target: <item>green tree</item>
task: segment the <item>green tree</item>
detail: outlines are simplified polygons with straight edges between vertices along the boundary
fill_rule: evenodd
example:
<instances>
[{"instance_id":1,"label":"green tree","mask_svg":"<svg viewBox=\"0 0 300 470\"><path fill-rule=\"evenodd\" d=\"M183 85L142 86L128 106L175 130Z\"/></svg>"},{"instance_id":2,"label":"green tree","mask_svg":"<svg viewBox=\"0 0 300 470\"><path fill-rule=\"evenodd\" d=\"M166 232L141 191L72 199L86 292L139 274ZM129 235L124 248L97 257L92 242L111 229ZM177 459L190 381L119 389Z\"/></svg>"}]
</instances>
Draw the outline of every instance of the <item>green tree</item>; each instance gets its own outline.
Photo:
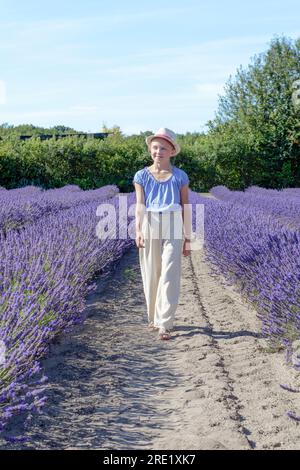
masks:
<instances>
[{"instance_id":1,"label":"green tree","mask_svg":"<svg viewBox=\"0 0 300 470\"><path fill-rule=\"evenodd\" d=\"M123 135L123 134L119 126L115 125L114 126L110 128L106 126L105 122L103 122L102 127L103 128L99 131L105 133L109 133L115 136L119 136L122 137Z\"/></svg>"},{"instance_id":2,"label":"green tree","mask_svg":"<svg viewBox=\"0 0 300 470\"><path fill-rule=\"evenodd\" d=\"M220 97L218 110L215 119L208 122L210 146L214 149L216 165L223 177L223 184L227 183L242 187L252 184L256 184L268 187L283 187L287 185L299 185L300 175L300 160L299 133L300 113L292 104L293 83L300 75L300 39L293 41L284 37L280 38L276 37L272 40L268 50L254 57L248 68L244 69L240 66L234 79L230 76L225 88L225 95Z\"/></svg>"}]
</instances>

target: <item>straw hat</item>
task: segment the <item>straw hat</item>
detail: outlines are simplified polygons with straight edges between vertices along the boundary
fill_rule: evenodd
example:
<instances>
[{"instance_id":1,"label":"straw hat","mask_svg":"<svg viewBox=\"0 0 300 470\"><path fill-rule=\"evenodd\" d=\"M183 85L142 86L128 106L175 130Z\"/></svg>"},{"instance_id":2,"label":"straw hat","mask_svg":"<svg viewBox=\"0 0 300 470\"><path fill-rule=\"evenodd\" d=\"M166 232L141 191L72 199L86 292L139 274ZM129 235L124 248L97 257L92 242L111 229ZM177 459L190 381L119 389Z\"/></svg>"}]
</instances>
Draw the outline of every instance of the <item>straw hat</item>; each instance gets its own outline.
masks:
<instances>
[{"instance_id":1,"label":"straw hat","mask_svg":"<svg viewBox=\"0 0 300 470\"><path fill-rule=\"evenodd\" d=\"M176 134L172 131L169 129L165 128L161 128L154 134L149 136L145 138L148 148L150 148L151 141L155 138L162 138L172 144L174 148L176 153L173 156L177 155L180 151L180 147L178 143L176 141Z\"/></svg>"}]
</instances>

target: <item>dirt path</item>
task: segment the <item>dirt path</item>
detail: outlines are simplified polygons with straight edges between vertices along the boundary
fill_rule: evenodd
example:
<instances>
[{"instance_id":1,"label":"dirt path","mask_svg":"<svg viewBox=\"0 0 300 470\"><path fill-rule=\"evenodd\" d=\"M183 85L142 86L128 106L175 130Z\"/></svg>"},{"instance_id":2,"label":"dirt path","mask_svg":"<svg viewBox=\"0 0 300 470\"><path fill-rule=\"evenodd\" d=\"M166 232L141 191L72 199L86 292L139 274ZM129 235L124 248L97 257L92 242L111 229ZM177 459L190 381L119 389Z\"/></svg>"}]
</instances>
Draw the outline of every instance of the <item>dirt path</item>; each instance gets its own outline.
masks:
<instances>
[{"instance_id":1,"label":"dirt path","mask_svg":"<svg viewBox=\"0 0 300 470\"><path fill-rule=\"evenodd\" d=\"M87 297L88 320L69 337L61 338L60 343L52 346L50 357L43 362L49 381L48 402L40 416L33 416L26 426L30 442L22 444L8 444L0 440L1 449L142 449L300 449L300 426L284 415L289 410L300 412L299 395L282 390L278 383L287 383L294 386L299 378L285 366L283 353L268 353L261 351L266 345L260 334L260 324L254 313L231 288L225 285L219 277L212 276L201 251L193 252L191 257L183 258L182 288L172 340L163 342L157 339L157 332L148 332L145 304L139 267L137 250L134 246L121 260L117 272L104 282L99 281L98 289ZM11 435L23 431L19 420L15 419L10 428Z\"/></svg>"},{"instance_id":2,"label":"dirt path","mask_svg":"<svg viewBox=\"0 0 300 470\"><path fill-rule=\"evenodd\" d=\"M154 448L168 448L168 441L176 448L195 449L300 449L300 427L284 415L287 410L299 411L300 407L299 395L283 390L278 383L294 386L299 382L299 374L286 367L283 353L267 353L263 351L267 344L260 334L260 322L256 317L255 311L250 308L233 289L218 277L212 275L201 251L193 253L192 257L186 264L181 298L189 298L192 309L188 308L188 302L184 302L180 310L180 323L178 333L177 345L173 362L178 369L186 371L185 377L173 396L169 390L164 397L172 409L177 409L172 415L173 422L177 424L177 429L165 437L162 429L161 435L154 443ZM189 328L185 338L182 334L182 322L188 325L193 324L194 330Z\"/></svg>"},{"instance_id":3,"label":"dirt path","mask_svg":"<svg viewBox=\"0 0 300 470\"><path fill-rule=\"evenodd\" d=\"M217 199L215 196L208 192L204 193L206 192L200 192L199 194L204 197L212 198L213 199Z\"/></svg>"}]
</instances>

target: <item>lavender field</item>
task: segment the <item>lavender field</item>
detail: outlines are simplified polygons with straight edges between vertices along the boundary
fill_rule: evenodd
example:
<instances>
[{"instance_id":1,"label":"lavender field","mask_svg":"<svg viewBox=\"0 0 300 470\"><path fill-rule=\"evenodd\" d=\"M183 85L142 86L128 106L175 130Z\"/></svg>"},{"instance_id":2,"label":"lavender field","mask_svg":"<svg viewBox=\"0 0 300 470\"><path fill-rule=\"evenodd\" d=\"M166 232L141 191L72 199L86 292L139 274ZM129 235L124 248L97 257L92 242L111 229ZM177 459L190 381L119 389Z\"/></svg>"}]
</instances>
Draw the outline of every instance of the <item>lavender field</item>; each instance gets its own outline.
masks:
<instances>
[{"instance_id":1,"label":"lavender field","mask_svg":"<svg viewBox=\"0 0 300 470\"><path fill-rule=\"evenodd\" d=\"M96 210L100 203L111 203L119 211L119 189L114 186L108 186L92 191L81 191L78 187L69 186L59 189L45 191L32 187L9 190L1 189L0 244L0 339L6 347L6 360L0 366L0 425L3 433L10 418L23 411L39 411L47 401L44 392L47 379L40 365L40 360L47 355L50 345L60 333L72 331L75 325L82 324L85 319L85 300L87 293L93 290L95 277L100 273L109 272L114 269L116 263L135 243L131 238L99 240L96 234L97 217ZM244 300L255 308L264 335L274 349L286 348L286 359L290 359L293 343L300 335L300 235L299 231L300 213L299 189L276 191L259 188L249 188L244 192L233 192L224 187L215 187L210 191L217 199L206 198L190 190L190 201L195 212L196 204L205 204L205 238L204 253L208 263L243 295ZM128 207L135 202L135 193L127 193ZM129 218L125 224L132 222L133 217ZM118 227L126 230L128 226ZM299 419L291 414L290 418Z\"/></svg>"},{"instance_id":2,"label":"lavender field","mask_svg":"<svg viewBox=\"0 0 300 470\"><path fill-rule=\"evenodd\" d=\"M0 288L1 292L0 309L0 339L5 348L5 359L0 366L0 401L1 405L0 426L3 431L8 419L17 413L27 410L38 410L44 404L43 385L47 379L42 373L39 364L39 359L45 355L52 340L60 333L69 331L75 325L84 322L84 297L94 286L92 279L98 272L105 273L112 269L113 265L132 244L133 240L115 240L111 239L101 240L96 236L96 225L100 218L95 215L98 204L108 202L118 208L118 187L108 186L94 191L83 191L75 187L67 187L43 192L37 188L30 187L7 191L1 189L0 272ZM133 193L128 198L129 202L133 200Z\"/></svg>"},{"instance_id":3,"label":"lavender field","mask_svg":"<svg viewBox=\"0 0 300 470\"><path fill-rule=\"evenodd\" d=\"M300 196L300 189L296 188L279 191L255 187L250 187L244 192L228 190L225 186L212 188L211 193L217 198L218 202L209 200L206 204L206 245L208 258L227 279L235 284L248 300L256 307L258 315L262 322L262 330L267 336L275 347L284 346L290 353L292 342L300 338Z\"/></svg>"}]
</instances>

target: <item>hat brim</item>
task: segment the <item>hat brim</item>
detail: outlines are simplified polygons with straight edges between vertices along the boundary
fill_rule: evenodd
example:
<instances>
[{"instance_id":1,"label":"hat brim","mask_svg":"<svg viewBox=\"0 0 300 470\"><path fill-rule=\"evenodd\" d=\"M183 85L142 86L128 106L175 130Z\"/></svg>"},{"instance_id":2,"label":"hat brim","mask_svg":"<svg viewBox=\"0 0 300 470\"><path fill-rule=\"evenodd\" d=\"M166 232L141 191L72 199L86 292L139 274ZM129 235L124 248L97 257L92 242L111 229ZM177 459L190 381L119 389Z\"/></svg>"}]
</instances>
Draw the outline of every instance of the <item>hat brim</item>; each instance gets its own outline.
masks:
<instances>
[{"instance_id":1,"label":"hat brim","mask_svg":"<svg viewBox=\"0 0 300 470\"><path fill-rule=\"evenodd\" d=\"M146 136L146 140L145 138L148 147L150 147L150 145L153 139L158 138L164 139L165 140L171 144L174 148L175 152L173 155L173 156L177 155L180 151L180 147L177 143L172 141L172 140L165 136L155 135L151 135L147 137Z\"/></svg>"}]
</instances>

